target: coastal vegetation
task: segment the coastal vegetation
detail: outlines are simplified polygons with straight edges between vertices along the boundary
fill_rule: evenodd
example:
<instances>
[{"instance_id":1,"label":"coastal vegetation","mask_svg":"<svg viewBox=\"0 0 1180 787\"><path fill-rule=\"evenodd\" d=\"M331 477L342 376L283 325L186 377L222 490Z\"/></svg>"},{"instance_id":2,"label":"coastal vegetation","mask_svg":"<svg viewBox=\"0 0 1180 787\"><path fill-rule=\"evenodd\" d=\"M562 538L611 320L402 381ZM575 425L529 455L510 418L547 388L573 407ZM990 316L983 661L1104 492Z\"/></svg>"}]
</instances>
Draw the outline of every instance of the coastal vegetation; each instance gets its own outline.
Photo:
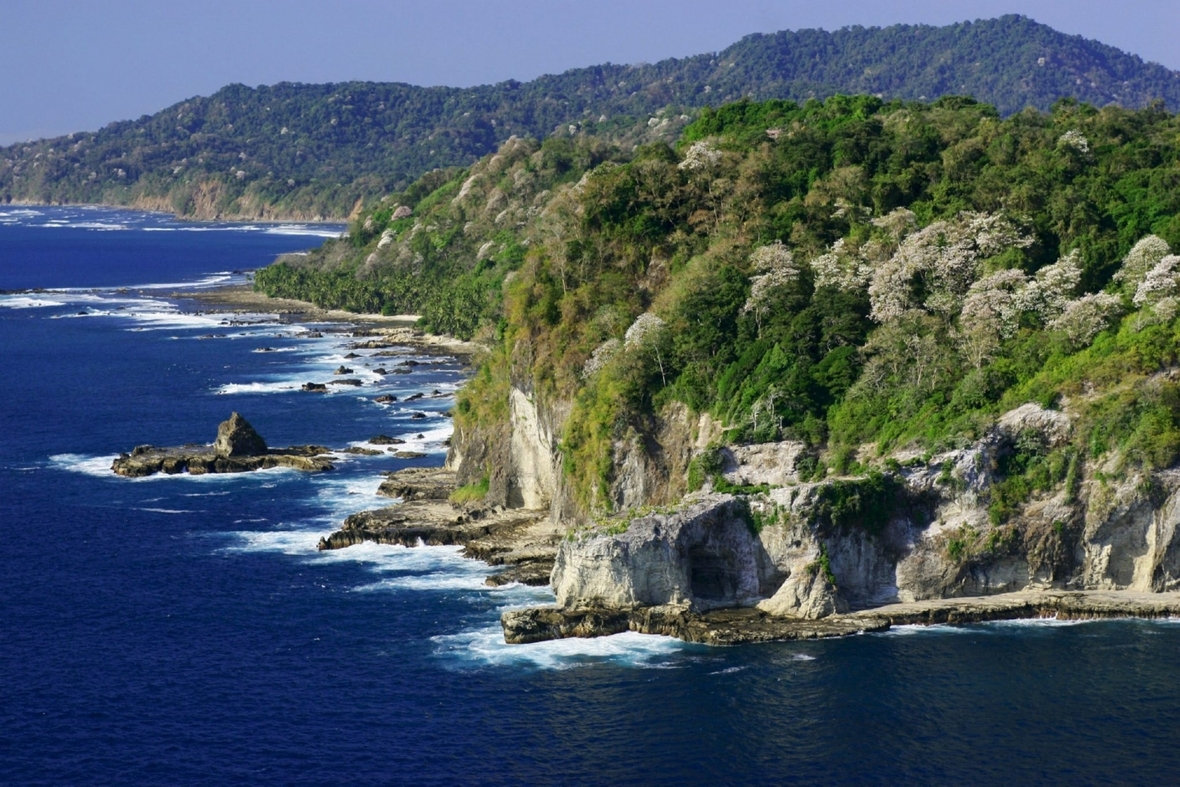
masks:
<instances>
[{"instance_id":1,"label":"coastal vegetation","mask_svg":"<svg viewBox=\"0 0 1180 787\"><path fill-rule=\"evenodd\" d=\"M617 445L653 431L660 415L677 406L720 422L722 444L795 439L813 447L802 466L813 479L865 474L902 448L926 455L980 439L999 414L1029 401L1080 414L1070 442L1050 447L1031 434L1000 458L989 513L999 525L1033 492L1060 483L1075 487L1085 462L1116 452L1122 470L1167 467L1180 455L1180 388L1168 371L1177 365L1180 216L1180 120L1157 105L1136 111L1061 100L1048 112L1026 110L1005 119L995 107L954 95L931 102L884 101L873 96L835 96L825 101L742 101L703 111L673 145L659 142L628 148L594 138L512 139L471 167L430 173L409 188L371 203L342 238L307 256L286 258L256 275L261 290L347 308L422 313L425 328L480 338L492 347L456 405L458 428L494 430L507 422L509 389L523 385L542 401L569 403L560 443L566 480L584 511L607 508ZM887 481L869 474L870 492L832 501L833 524L849 506L887 507ZM717 458L702 453L689 468L689 486L718 478ZM960 483L948 469L939 483Z\"/></svg>"},{"instance_id":2,"label":"coastal vegetation","mask_svg":"<svg viewBox=\"0 0 1180 787\"><path fill-rule=\"evenodd\" d=\"M741 99L824 99L837 94L874 94L888 100L931 101L948 94L971 94L1007 117L1030 106L1046 112L1063 96L1098 106L1145 107L1158 100L1173 110L1180 109L1180 77L1174 72L1097 42L1063 34L1022 16L1003 17L940 27L899 25L882 28L849 27L833 32L808 30L749 36L719 52L637 65L604 64L522 82L512 81L469 88L421 87L398 83L280 84L255 88L233 84L207 97L193 97L147 117L112 124L100 130L10 146L0 150L0 201L124 204L200 218L344 218L366 202L403 190L423 174L471 166L513 136L532 138L594 136L628 150L635 144L674 141L700 110ZM970 159L975 153L964 149L953 155Z\"/></svg>"}]
</instances>

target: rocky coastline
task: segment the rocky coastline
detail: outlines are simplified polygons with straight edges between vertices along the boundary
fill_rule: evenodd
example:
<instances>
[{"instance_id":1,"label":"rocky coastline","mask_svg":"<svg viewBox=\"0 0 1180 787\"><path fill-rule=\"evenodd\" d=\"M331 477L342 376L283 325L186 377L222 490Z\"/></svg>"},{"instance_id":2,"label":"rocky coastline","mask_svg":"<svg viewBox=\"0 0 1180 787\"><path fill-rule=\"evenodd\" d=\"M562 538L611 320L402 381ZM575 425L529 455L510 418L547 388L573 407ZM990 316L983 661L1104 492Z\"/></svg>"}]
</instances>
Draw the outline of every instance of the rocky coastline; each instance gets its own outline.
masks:
<instances>
[{"instance_id":1,"label":"rocky coastline","mask_svg":"<svg viewBox=\"0 0 1180 787\"><path fill-rule=\"evenodd\" d=\"M462 546L464 555L498 568L486 580L493 586L513 582L554 588L556 605L504 612L501 620L506 642L511 644L634 631L717 645L848 636L903 625L961 624L1014 619L1159 618L1180 615L1180 469L1127 477L1114 484L1096 466L1073 484L1033 495L1008 525L988 522L987 502L998 462L1019 438L1051 447L1069 439L1070 414L1029 404L1005 414L975 443L935 455L891 454L864 475L807 480L808 446L790 442L717 448L718 424L674 410L661 413L651 440L616 443L610 495L618 515L599 521L579 514L561 480L560 433L566 405L542 402L523 385L510 391L508 429L494 434L457 429L444 467L401 470L387 476L379 491L392 505L352 515L317 545L323 551L363 543ZM315 471L330 469L329 450L316 445L273 450L227 422L222 427L245 438L177 448L140 447L116 460L114 471L131 477L156 472L236 472L280 465ZM470 358L480 347L422 335L407 325L370 324L352 330L354 350L411 346ZM704 456L718 469L696 493L683 486L688 466ZM269 300L252 294L239 307L255 309ZM478 496L458 493L483 479Z\"/></svg>"}]
</instances>

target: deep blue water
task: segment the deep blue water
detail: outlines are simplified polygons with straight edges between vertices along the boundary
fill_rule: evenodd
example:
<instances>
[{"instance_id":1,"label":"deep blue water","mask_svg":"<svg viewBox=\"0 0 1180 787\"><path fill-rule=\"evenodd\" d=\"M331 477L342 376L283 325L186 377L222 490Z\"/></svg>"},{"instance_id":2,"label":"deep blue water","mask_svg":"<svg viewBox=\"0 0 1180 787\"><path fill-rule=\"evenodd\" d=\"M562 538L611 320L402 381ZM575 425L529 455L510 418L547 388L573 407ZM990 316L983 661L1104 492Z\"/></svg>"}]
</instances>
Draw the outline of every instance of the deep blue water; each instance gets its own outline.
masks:
<instances>
[{"instance_id":1,"label":"deep blue water","mask_svg":"<svg viewBox=\"0 0 1180 787\"><path fill-rule=\"evenodd\" d=\"M373 496L381 473L409 463L392 457L346 457L334 472L313 477L284 469L243 476L126 480L107 472L112 455L138 444L208 441L231 410L241 411L272 444L320 443L339 448L379 433L402 436L441 463L449 396L384 407L370 401L378 392L453 391L463 371L450 359L324 397L294 390L302 381L329 379L349 339L336 333L310 339L301 325L222 325L223 315L193 315L148 292L107 289L0 296L0 338L4 391L0 420L0 783L303 784L629 784L928 783L1111 784L1176 783L1180 769L1180 623L1009 624L912 629L826 642L713 649L638 635L510 647L499 636L499 609L548 599L544 590L484 587L488 568L447 549L362 546L320 555L314 542L351 512L387 502ZM187 226L159 217L110 211L0 209L0 287L96 287L210 281L319 241L294 229ZM349 361L355 369L399 359Z\"/></svg>"}]
</instances>

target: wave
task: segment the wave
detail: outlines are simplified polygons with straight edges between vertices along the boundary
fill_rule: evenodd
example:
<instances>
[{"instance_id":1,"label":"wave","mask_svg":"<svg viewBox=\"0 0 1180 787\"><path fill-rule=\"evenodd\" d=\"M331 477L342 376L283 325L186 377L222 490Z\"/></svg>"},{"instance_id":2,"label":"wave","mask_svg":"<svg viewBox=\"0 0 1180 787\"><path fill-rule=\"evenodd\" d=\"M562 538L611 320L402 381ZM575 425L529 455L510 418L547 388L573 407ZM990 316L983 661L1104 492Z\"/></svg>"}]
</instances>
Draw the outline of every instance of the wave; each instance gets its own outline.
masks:
<instances>
[{"instance_id":1,"label":"wave","mask_svg":"<svg viewBox=\"0 0 1180 787\"><path fill-rule=\"evenodd\" d=\"M118 454L97 456L69 453L51 455L48 462L57 469L80 473L96 477L108 478L116 477L111 467Z\"/></svg>"},{"instance_id":2,"label":"wave","mask_svg":"<svg viewBox=\"0 0 1180 787\"><path fill-rule=\"evenodd\" d=\"M605 664L643 668L666 668L670 666L669 659L695 647L670 637L629 632L598 638L574 638L519 645L509 645L504 642L502 628L497 624L456 634L431 637L436 646L436 654L460 669L493 666L531 667L536 669L559 670Z\"/></svg>"}]
</instances>

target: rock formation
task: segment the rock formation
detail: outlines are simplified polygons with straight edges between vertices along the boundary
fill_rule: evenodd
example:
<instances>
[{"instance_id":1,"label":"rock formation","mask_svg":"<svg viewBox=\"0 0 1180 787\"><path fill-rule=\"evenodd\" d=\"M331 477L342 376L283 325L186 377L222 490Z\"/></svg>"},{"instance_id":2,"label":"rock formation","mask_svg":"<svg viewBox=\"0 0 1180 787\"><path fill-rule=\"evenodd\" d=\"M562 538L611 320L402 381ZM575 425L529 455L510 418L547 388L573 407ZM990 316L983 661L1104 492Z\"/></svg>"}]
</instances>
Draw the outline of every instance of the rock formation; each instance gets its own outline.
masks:
<instances>
[{"instance_id":1,"label":"rock formation","mask_svg":"<svg viewBox=\"0 0 1180 787\"><path fill-rule=\"evenodd\" d=\"M268 450L266 443L253 427L238 412L232 412L230 418L219 425L217 435L213 445L214 453L221 457L252 457L266 454Z\"/></svg>"},{"instance_id":2,"label":"rock formation","mask_svg":"<svg viewBox=\"0 0 1180 787\"><path fill-rule=\"evenodd\" d=\"M264 440L240 414L235 412L220 425L213 445L190 445L175 447L138 446L132 452L120 454L112 463L112 472L127 477L145 477L156 473L175 474L185 472L193 474L244 472L281 466L314 472L332 469L327 447L310 445L273 449L268 448Z\"/></svg>"}]
</instances>

